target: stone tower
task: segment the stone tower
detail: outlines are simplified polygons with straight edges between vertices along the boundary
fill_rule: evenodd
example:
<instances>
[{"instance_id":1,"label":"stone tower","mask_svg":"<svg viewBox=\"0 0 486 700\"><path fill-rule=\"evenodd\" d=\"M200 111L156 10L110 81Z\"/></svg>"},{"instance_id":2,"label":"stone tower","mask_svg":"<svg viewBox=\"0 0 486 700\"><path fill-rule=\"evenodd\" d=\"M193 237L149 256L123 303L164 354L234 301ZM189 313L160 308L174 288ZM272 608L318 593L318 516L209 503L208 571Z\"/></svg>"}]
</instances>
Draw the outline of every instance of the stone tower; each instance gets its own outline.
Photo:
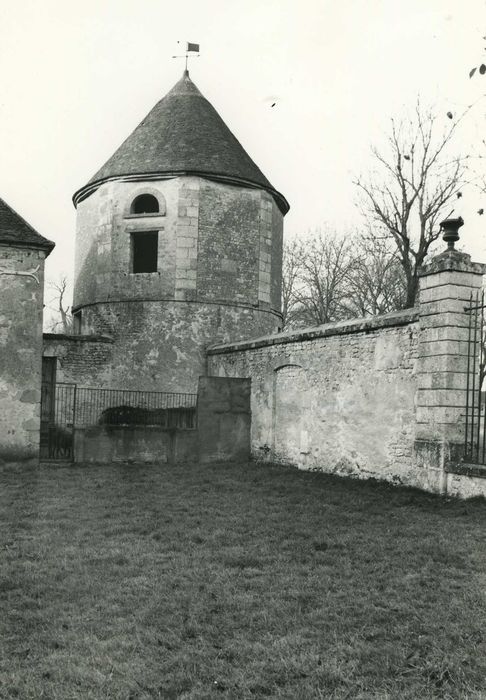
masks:
<instances>
[{"instance_id":1,"label":"stone tower","mask_svg":"<svg viewBox=\"0 0 486 700\"><path fill-rule=\"evenodd\" d=\"M277 331L281 323L280 309L283 218L289 207L284 197L276 191L186 73L154 108L98 172L73 197L77 213L74 303L73 307L78 333L104 333L114 337L111 386L148 390L195 392L199 376L205 373L205 347L216 343L241 340Z\"/></svg>"}]
</instances>

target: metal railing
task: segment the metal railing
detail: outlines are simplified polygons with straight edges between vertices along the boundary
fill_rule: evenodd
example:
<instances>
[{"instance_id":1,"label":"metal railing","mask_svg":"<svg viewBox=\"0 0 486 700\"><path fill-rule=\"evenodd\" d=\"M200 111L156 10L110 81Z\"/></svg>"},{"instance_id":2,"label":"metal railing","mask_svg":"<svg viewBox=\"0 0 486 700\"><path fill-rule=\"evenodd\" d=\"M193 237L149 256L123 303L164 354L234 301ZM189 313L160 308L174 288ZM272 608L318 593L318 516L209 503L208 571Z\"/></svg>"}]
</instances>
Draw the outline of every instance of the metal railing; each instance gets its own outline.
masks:
<instances>
[{"instance_id":1,"label":"metal railing","mask_svg":"<svg viewBox=\"0 0 486 700\"><path fill-rule=\"evenodd\" d=\"M486 363L486 346L484 312L485 307L484 300L484 290L470 296L469 304L465 309L469 316L468 330L467 355L465 426L464 460L481 464L486 464L486 413L482 388L484 380Z\"/></svg>"},{"instance_id":2,"label":"metal railing","mask_svg":"<svg viewBox=\"0 0 486 700\"><path fill-rule=\"evenodd\" d=\"M117 426L154 426L170 428L196 429L196 408L197 394L122 390L78 387L76 395L75 422L75 427L87 427L96 425Z\"/></svg>"},{"instance_id":3,"label":"metal railing","mask_svg":"<svg viewBox=\"0 0 486 700\"><path fill-rule=\"evenodd\" d=\"M73 456L73 433L75 417L76 391L76 385L67 383L50 384L42 384L41 391L40 451L40 458L52 460L71 460Z\"/></svg>"}]
</instances>

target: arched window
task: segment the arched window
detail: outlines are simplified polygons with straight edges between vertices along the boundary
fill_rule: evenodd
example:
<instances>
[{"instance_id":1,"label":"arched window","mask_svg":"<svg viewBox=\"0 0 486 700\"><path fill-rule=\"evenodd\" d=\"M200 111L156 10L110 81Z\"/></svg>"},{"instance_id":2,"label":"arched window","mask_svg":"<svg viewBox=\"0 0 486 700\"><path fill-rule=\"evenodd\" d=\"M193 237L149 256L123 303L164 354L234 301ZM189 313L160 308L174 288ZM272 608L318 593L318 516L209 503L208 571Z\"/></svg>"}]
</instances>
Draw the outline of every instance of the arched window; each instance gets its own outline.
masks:
<instances>
[{"instance_id":1,"label":"arched window","mask_svg":"<svg viewBox=\"0 0 486 700\"><path fill-rule=\"evenodd\" d=\"M131 205L130 212L132 214L138 214L159 213L159 204L158 200L154 195L148 194L143 194L136 196Z\"/></svg>"}]
</instances>

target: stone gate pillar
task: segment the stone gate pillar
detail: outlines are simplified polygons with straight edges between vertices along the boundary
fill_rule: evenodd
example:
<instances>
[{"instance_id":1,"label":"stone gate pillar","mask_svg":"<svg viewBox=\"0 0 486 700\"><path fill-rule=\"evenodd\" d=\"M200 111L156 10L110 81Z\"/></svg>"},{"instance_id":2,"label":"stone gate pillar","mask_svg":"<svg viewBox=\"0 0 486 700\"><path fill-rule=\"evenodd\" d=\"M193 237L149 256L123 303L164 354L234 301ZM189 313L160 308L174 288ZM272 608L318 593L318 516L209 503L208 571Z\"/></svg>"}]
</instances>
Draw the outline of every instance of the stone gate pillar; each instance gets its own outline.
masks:
<instances>
[{"instance_id":1,"label":"stone gate pillar","mask_svg":"<svg viewBox=\"0 0 486 700\"><path fill-rule=\"evenodd\" d=\"M464 308L469 304L471 292L475 294L481 288L486 265L472 262L470 255L454 250L454 242L459 238L458 229L465 222L460 218L445 220L441 225L444 231L444 239L448 244L447 250L433 258L420 272L419 312L419 335L417 372L415 462L419 484L427 490L442 493L446 490L446 465L452 460L461 460L465 436L465 411L469 317Z\"/></svg>"}]
</instances>

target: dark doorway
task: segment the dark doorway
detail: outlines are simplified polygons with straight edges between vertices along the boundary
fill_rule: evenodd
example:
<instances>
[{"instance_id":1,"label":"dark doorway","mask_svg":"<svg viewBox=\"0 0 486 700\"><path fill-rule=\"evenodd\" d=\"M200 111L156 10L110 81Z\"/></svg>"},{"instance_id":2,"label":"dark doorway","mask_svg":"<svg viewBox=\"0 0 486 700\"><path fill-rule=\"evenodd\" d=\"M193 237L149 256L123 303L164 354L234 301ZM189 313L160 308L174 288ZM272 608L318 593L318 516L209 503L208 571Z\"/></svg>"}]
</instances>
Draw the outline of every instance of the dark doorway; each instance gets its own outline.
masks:
<instances>
[{"instance_id":1,"label":"dark doorway","mask_svg":"<svg viewBox=\"0 0 486 700\"><path fill-rule=\"evenodd\" d=\"M55 397L56 375L57 357L42 357L42 373L41 396L41 423L48 423L54 418L55 410Z\"/></svg>"},{"instance_id":2,"label":"dark doorway","mask_svg":"<svg viewBox=\"0 0 486 700\"><path fill-rule=\"evenodd\" d=\"M68 384L56 383L56 357L44 357L42 367L41 402L40 460L53 460L72 461L74 454L74 424L76 389L76 384Z\"/></svg>"}]
</instances>

